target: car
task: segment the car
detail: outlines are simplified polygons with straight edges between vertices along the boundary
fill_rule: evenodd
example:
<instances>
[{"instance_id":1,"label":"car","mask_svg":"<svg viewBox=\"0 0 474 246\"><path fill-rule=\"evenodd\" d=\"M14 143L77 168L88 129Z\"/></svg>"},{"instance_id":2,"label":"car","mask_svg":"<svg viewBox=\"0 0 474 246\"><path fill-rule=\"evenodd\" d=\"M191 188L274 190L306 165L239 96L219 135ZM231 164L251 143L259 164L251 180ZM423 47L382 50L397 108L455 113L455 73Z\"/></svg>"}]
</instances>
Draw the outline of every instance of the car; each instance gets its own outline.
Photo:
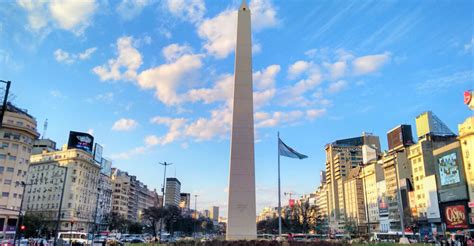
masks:
<instances>
[{"instance_id":1,"label":"car","mask_svg":"<svg viewBox=\"0 0 474 246\"><path fill-rule=\"evenodd\" d=\"M144 239L136 237L137 238L133 238L129 241L131 244L138 243L146 243L146 241Z\"/></svg>"}]
</instances>

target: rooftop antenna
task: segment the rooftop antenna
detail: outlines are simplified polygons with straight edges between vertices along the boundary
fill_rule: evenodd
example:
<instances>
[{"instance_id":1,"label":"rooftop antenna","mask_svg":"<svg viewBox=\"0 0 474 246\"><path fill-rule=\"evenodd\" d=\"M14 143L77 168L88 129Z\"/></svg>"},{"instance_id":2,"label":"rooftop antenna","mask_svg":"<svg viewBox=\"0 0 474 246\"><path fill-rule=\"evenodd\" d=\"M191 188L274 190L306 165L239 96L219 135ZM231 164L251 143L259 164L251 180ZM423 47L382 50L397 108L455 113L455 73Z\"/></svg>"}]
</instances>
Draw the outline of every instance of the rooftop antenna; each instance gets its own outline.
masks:
<instances>
[{"instance_id":1,"label":"rooftop antenna","mask_svg":"<svg viewBox=\"0 0 474 246\"><path fill-rule=\"evenodd\" d=\"M43 126L43 130L42 139L45 139L47 129L48 125L48 119L46 119Z\"/></svg>"}]
</instances>

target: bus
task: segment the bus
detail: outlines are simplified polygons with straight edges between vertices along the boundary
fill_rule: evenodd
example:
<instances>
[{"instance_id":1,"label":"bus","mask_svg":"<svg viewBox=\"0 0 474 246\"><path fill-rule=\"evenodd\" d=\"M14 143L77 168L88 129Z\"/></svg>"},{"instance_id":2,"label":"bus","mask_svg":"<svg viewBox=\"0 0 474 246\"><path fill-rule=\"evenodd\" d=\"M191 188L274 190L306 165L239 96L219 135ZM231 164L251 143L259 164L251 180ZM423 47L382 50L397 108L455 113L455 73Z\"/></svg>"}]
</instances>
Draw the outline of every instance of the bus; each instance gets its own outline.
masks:
<instances>
[{"instance_id":1,"label":"bus","mask_svg":"<svg viewBox=\"0 0 474 246\"><path fill-rule=\"evenodd\" d=\"M59 232L58 237L58 239L60 239L69 244L70 244L71 240L73 241L71 242L76 242L84 245L87 244L88 244L88 237L87 233L81 232L74 232L67 231L69 232Z\"/></svg>"},{"instance_id":2,"label":"bus","mask_svg":"<svg viewBox=\"0 0 474 246\"><path fill-rule=\"evenodd\" d=\"M402 237L402 233L400 232L376 232L374 233L373 233L370 239L370 241L384 242L391 242L398 243L401 237ZM419 237L419 233L407 232L405 232L405 236L411 243L418 242Z\"/></svg>"}]
</instances>

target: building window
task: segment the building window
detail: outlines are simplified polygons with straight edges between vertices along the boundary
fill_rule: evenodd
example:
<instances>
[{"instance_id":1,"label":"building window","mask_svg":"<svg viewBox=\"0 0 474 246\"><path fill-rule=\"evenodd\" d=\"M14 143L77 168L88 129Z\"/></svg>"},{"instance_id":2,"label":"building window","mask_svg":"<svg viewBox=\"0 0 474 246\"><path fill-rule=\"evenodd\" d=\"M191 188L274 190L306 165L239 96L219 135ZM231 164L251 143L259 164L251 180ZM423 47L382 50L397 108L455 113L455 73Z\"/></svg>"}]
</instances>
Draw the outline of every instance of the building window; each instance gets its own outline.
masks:
<instances>
[{"instance_id":1,"label":"building window","mask_svg":"<svg viewBox=\"0 0 474 246\"><path fill-rule=\"evenodd\" d=\"M8 197L9 196L9 192L2 192L2 197Z\"/></svg>"},{"instance_id":2,"label":"building window","mask_svg":"<svg viewBox=\"0 0 474 246\"><path fill-rule=\"evenodd\" d=\"M0 160L5 160L6 159L6 155L4 154L0 154Z\"/></svg>"},{"instance_id":3,"label":"building window","mask_svg":"<svg viewBox=\"0 0 474 246\"><path fill-rule=\"evenodd\" d=\"M6 179L4 180L4 184L9 185L12 183L12 180Z\"/></svg>"},{"instance_id":4,"label":"building window","mask_svg":"<svg viewBox=\"0 0 474 246\"><path fill-rule=\"evenodd\" d=\"M9 147L9 143L3 142L2 144L2 148L8 148Z\"/></svg>"},{"instance_id":5,"label":"building window","mask_svg":"<svg viewBox=\"0 0 474 246\"><path fill-rule=\"evenodd\" d=\"M12 144L12 146L11 146L13 150L18 150L19 146L18 144Z\"/></svg>"},{"instance_id":6,"label":"building window","mask_svg":"<svg viewBox=\"0 0 474 246\"><path fill-rule=\"evenodd\" d=\"M14 168L12 167L7 167L7 172L12 172L13 173L14 172Z\"/></svg>"},{"instance_id":7,"label":"building window","mask_svg":"<svg viewBox=\"0 0 474 246\"><path fill-rule=\"evenodd\" d=\"M16 161L16 156L9 156L9 158L8 159L12 161Z\"/></svg>"}]
</instances>

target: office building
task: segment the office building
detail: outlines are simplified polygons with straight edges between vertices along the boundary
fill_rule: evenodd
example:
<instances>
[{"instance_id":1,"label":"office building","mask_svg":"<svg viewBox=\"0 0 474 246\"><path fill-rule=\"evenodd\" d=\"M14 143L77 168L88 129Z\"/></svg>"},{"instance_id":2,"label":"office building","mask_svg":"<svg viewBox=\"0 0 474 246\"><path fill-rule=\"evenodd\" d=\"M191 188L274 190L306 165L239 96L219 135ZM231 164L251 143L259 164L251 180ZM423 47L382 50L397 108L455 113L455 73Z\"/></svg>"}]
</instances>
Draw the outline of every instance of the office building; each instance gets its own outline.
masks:
<instances>
[{"instance_id":1,"label":"office building","mask_svg":"<svg viewBox=\"0 0 474 246\"><path fill-rule=\"evenodd\" d=\"M462 155L462 159L464 164L464 169L466 177L467 186L469 194L469 203L474 205L474 115L466 119L463 123L458 125L459 135L458 139L460 143ZM470 207L469 210L469 220L471 224L474 224L474 208Z\"/></svg>"},{"instance_id":2,"label":"office building","mask_svg":"<svg viewBox=\"0 0 474 246\"><path fill-rule=\"evenodd\" d=\"M379 217L380 219L379 208L379 191L378 182L383 181L384 179L382 164L381 160L374 159L369 162L364 164L360 175L363 180L364 198L364 202L366 209L366 224L370 227L368 228L371 232L380 230L379 225L380 227Z\"/></svg>"},{"instance_id":3,"label":"office building","mask_svg":"<svg viewBox=\"0 0 474 246\"><path fill-rule=\"evenodd\" d=\"M0 237L7 239L13 237L15 232L15 227L17 223L18 213L23 194L23 189L22 182L26 182L26 176L30 160L30 157L34 141L40 136L36 129L37 125L36 119L25 110L19 108L7 102L7 107L4 115L2 127L0 129L1 144L0 153L0 184L2 195L0 199Z\"/></svg>"},{"instance_id":4,"label":"office building","mask_svg":"<svg viewBox=\"0 0 474 246\"><path fill-rule=\"evenodd\" d=\"M42 151L51 152L55 151L57 150L56 146L56 142L50 139L38 139L34 141L32 150L31 154L40 154L44 152Z\"/></svg>"},{"instance_id":5,"label":"office building","mask_svg":"<svg viewBox=\"0 0 474 246\"><path fill-rule=\"evenodd\" d=\"M69 144L64 146L61 150L50 152L43 151L43 153L31 156L31 162L29 172L27 178L29 184L26 189L25 198L24 203L28 212L40 214L47 220L55 221L58 214L61 195L64 188L64 193L62 201L60 231L70 230L88 232L92 227L94 223L100 174L100 168L94 161L91 152L82 149L76 148ZM91 138L85 141L90 143ZM85 134L80 137L87 137Z\"/></svg>"},{"instance_id":6,"label":"office building","mask_svg":"<svg viewBox=\"0 0 474 246\"><path fill-rule=\"evenodd\" d=\"M380 150L380 142L378 136L366 133L365 133L360 137L338 140L325 146L326 156L326 181L328 192L328 205L329 225L332 231L343 231L345 226L345 206L344 181L352 168L359 166L363 162L362 147L364 144L379 152Z\"/></svg>"},{"instance_id":7,"label":"office building","mask_svg":"<svg viewBox=\"0 0 474 246\"><path fill-rule=\"evenodd\" d=\"M165 200L165 206L179 206L181 198L180 192L181 190L181 185L180 181L176 178L168 178L166 179Z\"/></svg>"},{"instance_id":8,"label":"office building","mask_svg":"<svg viewBox=\"0 0 474 246\"><path fill-rule=\"evenodd\" d=\"M215 222L215 224L217 224L219 217L219 207L217 206L212 206L210 209L210 216L209 216L211 220Z\"/></svg>"},{"instance_id":9,"label":"office building","mask_svg":"<svg viewBox=\"0 0 474 246\"><path fill-rule=\"evenodd\" d=\"M190 208L191 197L190 193L180 193L180 202L179 207L183 209L189 210Z\"/></svg>"},{"instance_id":10,"label":"office building","mask_svg":"<svg viewBox=\"0 0 474 246\"><path fill-rule=\"evenodd\" d=\"M364 198L364 193L363 180L361 176L362 170L362 166L356 166L350 170L349 174L345 180L343 181L344 185L344 197L345 221L345 225L346 231L349 229L351 233L367 233L366 216L366 212Z\"/></svg>"}]
</instances>

